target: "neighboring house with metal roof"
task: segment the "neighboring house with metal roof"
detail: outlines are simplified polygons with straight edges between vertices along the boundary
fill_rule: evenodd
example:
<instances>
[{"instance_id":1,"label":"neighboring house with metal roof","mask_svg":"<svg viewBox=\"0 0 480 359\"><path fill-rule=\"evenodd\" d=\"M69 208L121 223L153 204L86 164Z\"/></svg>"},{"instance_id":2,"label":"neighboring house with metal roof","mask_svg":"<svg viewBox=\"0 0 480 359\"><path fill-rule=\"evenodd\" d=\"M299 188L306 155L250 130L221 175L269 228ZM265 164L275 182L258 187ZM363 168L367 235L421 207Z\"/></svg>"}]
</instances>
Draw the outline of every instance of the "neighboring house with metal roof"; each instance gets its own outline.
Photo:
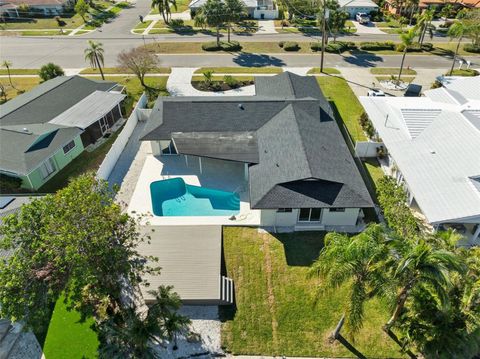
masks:
<instances>
[{"instance_id":1,"label":"neighboring house with metal roof","mask_svg":"<svg viewBox=\"0 0 480 359\"><path fill-rule=\"evenodd\" d=\"M241 97L166 97L157 99L140 141L150 141L154 155L162 157L167 161L170 155L197 159L202 171L202 160L211 159L226 161L243 166L249 194L249 209L261 211L261 221L257 224L267 227L286 227L302 230L349 227L358 228L362 215L361 209L374 207L371 198L354 160L336 122L331 108L313 77L299 76L288 72L271 77L258 77L255 82L256 96Z\"/></svg>"},{"instance_id":2,"label":"neighboring house with metal roof","mask_svg":"<svg viewBox=\"0 0 480 359\"><path fill-rule=\"evenodd\" d=\"M444 87L425 91L425 97L416 98L388 97L360 97L360 101L388 151L389 164L399 182L404 184L409 196L410 204L421 211L429 223L436 227L452 226L463 232L474 242L480 238L480 76L469 78L444 78Z\"/></svg>"},{"instance_id":3,"label":"neighboring house with metal roof","mask_svg":"<svg viewBox=\"0 0 480 359\"><path fill-rule=\"evenodd\" d=\"M276 19L278 16L278 10L273 0L242 0L246 10L247 15L252 18L259 19ZM189 8L193 16L206 4L207 0L192 0L189 5Z\"/></svg>"},{"instance_id":4,"label":"neighboring house with metal roof","mask_svg":"<svg viewBox=\"0 0 480 359\"><path fill-rule=\"evenodd\" d=\"M22 179L22 187L33 190L37 190L89 146L110 132L122 115L121 103L125 97L114 82L90 80L79 76L59 77L46 82L0 106L0 173Z\"/></svg>"}]
</instances>

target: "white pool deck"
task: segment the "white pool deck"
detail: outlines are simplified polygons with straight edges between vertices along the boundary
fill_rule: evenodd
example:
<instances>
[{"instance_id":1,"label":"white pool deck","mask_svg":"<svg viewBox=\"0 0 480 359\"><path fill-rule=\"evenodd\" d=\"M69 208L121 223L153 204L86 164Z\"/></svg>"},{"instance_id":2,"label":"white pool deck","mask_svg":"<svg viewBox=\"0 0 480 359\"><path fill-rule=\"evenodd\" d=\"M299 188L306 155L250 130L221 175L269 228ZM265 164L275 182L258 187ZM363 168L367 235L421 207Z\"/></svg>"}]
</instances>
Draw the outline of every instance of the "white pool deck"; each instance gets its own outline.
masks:
<instances>
[{"instance_id":1,"label":"white pool deck","mask_svg":"<svg viewBox=\"0 0 480 359\"><path fill-rule=\"evenodd\" d=\"M239 163L202 158L202 169L201 173L198 157L188 155L186 160L184 155L162 156L153 156L150 146L145 146L146 154L145 162L136 182L136 186L128 206L127 212L133 216L143 216L140 223L153 226L162 225L228 225L259 226L261 220L260 211L250 209L248 194L248 184L245 180L244 165ZM230 220L228 216L153 216L150 189L150 184L155 181L181 177L187 184L238 193L240 197L240 210L235 220Z\"/></svg>"}]
</instances>

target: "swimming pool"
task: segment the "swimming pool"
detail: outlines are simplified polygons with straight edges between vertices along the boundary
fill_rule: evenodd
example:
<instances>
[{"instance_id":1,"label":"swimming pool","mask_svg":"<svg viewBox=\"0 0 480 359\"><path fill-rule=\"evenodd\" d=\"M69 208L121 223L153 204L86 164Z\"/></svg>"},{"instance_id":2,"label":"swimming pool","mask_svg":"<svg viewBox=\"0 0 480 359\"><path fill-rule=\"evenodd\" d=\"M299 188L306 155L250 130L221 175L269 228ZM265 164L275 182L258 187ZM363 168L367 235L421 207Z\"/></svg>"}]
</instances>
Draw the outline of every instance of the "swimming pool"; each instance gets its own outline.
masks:
<instances>
[{"instance_id":1,"label":"swimming pool","mask_svg":"<svg viewBox=\"0 0 480 359\"><path fill-rule=\"evenodd\" d=\"M238 213L240 208L240 199L237 193L217 190L203 187L190 185L186 184L182 178L174 178L170 179L152 182L150 186L153 213L157 216L230 216Z\"/></svg>"}]
</instances>

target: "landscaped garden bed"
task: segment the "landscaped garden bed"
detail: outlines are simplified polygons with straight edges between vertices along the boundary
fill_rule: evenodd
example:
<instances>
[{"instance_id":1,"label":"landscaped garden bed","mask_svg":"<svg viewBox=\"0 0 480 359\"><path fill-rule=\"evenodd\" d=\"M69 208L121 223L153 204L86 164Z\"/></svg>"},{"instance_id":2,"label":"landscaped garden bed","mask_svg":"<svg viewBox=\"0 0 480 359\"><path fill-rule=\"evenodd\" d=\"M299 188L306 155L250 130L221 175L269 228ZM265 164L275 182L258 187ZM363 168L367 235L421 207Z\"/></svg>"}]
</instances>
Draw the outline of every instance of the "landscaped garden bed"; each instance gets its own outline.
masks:
<instances>
[{"instance_id":1,"label":"landscaped garden bed","mask_svg":"<svg viewBox=\"0 0 480 359\"><path fill-rule=\"evenodd\" d=\"M202 91L214 92L225 91L236 89L254 84L254 76L240 76L234 77L229 75L221 76L213 76L208 79L204 76L192 76L192 86L196 89Z\"/></svg>"}]
</instances>

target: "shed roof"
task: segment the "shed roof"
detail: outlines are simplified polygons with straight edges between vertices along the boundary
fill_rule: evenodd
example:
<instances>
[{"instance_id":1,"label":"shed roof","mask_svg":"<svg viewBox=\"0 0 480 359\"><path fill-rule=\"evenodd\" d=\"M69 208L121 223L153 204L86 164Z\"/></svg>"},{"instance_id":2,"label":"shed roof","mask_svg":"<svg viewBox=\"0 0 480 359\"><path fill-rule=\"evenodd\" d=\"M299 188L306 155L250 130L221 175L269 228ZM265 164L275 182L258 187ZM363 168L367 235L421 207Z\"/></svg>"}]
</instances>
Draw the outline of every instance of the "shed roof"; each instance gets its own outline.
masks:
<instances>
[{"instance_id":1,"label":"shed roof","mask_svg":"<svg viewBox=\"0 0 480 359\"><path fill-rule=\"evenodd\" d=\"M221 252L222 240L222 226L145 226L141 229L151 236L151 244L143 243L139 246L139 252L145 255L153 256L158 258L158 262L151 265L161 267L161 274L156 276L146 275L145 279L151 284L149 288L142 288L143 297L147 300L155 299L147 292L161 285L174 285L174 289L183 301L220 301Z\"/></svg>"},{"instance_id":2,"label":"shed roof","mask_svg":"<svg viewBox=\"0 0 480 359\"><path fill-rule=\"evenodd\" d=\"M97 90L59 115L49 121L50 124L63 125L61 126L76 127L85 129L93 123L97 121L121 102L126 96L122 94L100 91Z\"/></svg>"}]
</instances>

